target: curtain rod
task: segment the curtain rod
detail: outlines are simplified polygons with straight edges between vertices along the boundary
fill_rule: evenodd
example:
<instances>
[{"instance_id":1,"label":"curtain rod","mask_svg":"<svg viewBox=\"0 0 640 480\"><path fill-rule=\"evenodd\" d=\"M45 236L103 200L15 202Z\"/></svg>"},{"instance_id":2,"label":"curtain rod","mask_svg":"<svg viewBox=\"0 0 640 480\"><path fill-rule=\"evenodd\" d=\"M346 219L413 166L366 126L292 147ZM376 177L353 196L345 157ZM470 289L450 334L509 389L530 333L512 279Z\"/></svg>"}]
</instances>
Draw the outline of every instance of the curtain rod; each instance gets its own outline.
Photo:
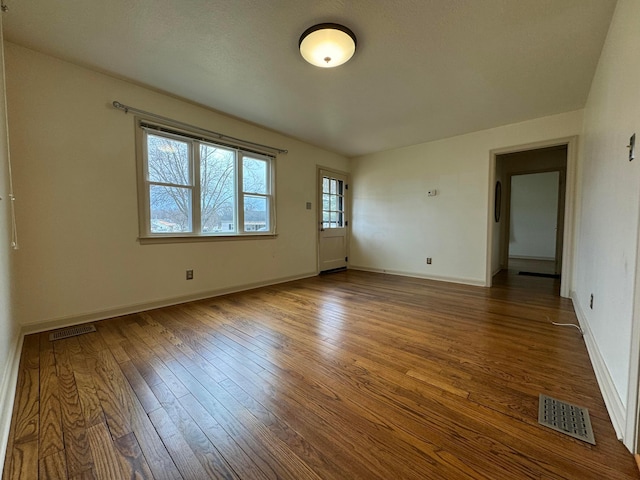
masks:
<instances>
[{"instance_id":1,"label":"curtain rod","mask_svg":"<svg viewBox=\"0 0 640 480\"><path fill-rule=\"evenodd\" d=\"M288 150L270 146L237 138L192 125L153 113L138 109L121 103L117 101L113 101L112 104L114 107L127 113L132 112L155 118L176 125L190 129L194 129L214 136L221 140L228 140L250 146L257 147L275 152L281 154L287 154Z\"/></svg>"}]
</instances>

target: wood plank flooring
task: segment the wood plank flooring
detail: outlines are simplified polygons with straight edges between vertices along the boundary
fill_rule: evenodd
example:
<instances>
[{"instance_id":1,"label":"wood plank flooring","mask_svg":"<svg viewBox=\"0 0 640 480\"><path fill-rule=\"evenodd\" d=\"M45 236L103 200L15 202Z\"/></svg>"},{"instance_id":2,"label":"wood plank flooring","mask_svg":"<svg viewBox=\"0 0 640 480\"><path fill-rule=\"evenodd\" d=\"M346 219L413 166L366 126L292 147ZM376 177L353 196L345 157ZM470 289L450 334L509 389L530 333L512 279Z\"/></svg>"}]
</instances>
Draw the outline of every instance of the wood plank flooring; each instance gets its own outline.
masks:
<instances>
[{"instance_id":1,"label":"wood plank flooring","mask_svg":"<svg viewBox=\"0 0 640 480\"><path fill-rule=\"evenodd\" d=\"M557 280L501 274L492 290L353 270L98 322L97 332L49 343L47 333L26 336L3 479L446 479L639 479L635 460L616 439L595 380L583 341L576 329L551 326L550 321L577 322L569 300L559 298ZM596 447L537 425L538 393L585 406L590 412L597 443Z\"/></svg>"}]
</instances>

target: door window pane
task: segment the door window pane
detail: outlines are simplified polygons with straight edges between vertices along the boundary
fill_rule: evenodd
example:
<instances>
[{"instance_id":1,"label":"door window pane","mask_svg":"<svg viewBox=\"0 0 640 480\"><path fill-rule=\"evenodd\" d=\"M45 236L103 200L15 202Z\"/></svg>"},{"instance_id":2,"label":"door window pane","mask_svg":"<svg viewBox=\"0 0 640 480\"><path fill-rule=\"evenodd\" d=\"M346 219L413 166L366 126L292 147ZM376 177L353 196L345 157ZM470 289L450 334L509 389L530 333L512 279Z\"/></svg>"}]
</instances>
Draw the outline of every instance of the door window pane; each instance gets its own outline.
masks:
<instances>
[{"instance_id":1,"label":"door window pane","mask_svg":"<svg viewBox=\"0 0 640 480\"><path fill-rule=\"evenodd\" d=\"M322 204L323 214L323 228L340 228L344 227L344 199L343 195L344 181L326 177L324 177L322 185L323 187Z\"/></svg>"},{"instance_id":2,"label":"door window pane","mask_svg":"<svg viewBox=\"0 0 640 480\"><path fill-rule=\"evenodd\" d=\"M330 198L330 208L328 208L332 211L336 211L338 206L337 196L333 195Z\"/></svg>"}]
</instances>

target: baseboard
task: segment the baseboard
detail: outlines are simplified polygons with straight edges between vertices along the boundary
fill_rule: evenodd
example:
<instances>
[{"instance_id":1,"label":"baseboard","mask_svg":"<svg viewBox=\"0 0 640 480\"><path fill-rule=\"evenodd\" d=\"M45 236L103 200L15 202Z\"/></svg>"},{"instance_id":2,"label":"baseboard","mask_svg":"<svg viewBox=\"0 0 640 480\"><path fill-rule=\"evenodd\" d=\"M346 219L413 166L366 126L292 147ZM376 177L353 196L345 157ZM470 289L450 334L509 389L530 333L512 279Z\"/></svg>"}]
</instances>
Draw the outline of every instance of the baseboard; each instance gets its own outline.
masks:
<instances>
[{"instance_id":1,"label":"baseboard","mask_svg":"<svg viewBox=\"0 0 640 480\"><path fill-rule=\"evenodd\" d=\"M521 256L515 255L517 256L509 256L509 259L520 260L531 260L550 261L554 261L555 263L555 257L548 257L528 256Z\"/></svg>"},{"instance_id":2,"label":"baseboard","mask_svg":"<svg viewBox=\"0 0 640 480\"><path fill-rule=\"evenodd\" d=\"M455 277L431 275L426 275L414 272L373 268L361 266L349 265L349 269L376 273L380 273L426 279L431 280L453 283L463 284L475 286L486 286L485 281L481 280L459 277Z\"/></svg>"},{"instance_id":3,"label":"baseboard","mask_svg":"<svg viewBox=\"0 0 640 480\"><path fill-rule=\"evenodd\" d=\"M78 315L68 316L42 322L23 324L23 330L24 334L30 334L87 323L140 312L219 296L253 289L317 276L317 272L311 272L299 275L268 280L266 281L240 285L221 289L205 291L185 296L177 297L155 301L128 305L111 309L91 312Z\"/></svg>"},{"instance_id":4,"label":"baseboard","mask_svg":"<svg viewBox=\"0 0 640 480\"><path fill-rule=\"evenodd\" d=\"M579 303L575 292L571 292L571 298L573 302L574 309L580 325L584 332L584 339L587 349L605 404L618 439L623 440L626 414L624 404L615 387L615 385L598 347L595 341L588 321Z\"/></svg>"},{"instance_id":5,"label":"baseboard","mask_svg":"<svg viewBox=\"0 0 640 480\"><path fill-rule=\"evenodd\" d=\"M0 386L0 477L2 476L12 418L20 359L24 334L19 332L13 346L13 350L9 356L9 360L4 368L2 384Z\"/></svg>"}]
</instances>

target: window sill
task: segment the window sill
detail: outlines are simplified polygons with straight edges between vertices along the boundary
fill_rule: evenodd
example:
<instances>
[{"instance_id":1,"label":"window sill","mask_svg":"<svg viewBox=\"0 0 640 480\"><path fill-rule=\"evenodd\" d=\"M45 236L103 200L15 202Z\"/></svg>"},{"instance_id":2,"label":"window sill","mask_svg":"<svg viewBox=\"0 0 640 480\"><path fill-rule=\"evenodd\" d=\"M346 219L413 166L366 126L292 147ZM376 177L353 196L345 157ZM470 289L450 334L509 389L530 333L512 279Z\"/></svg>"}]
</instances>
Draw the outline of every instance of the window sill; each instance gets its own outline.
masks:
<instances>
[{"instance_id":1,"label":"window sill","mask_svg":"<svg viewBox=\"0 0 640 480\"><path fill-rule=\"evenodd\" d=\"M156 244L188 243L207 242L233 241L275 239L278 235L275 233L264 233L262 234L225 235L186 235L178 236L174 235L170 236L154 236L138 237L138 240L141 245Z\"/></svg>"}]
</instances>

